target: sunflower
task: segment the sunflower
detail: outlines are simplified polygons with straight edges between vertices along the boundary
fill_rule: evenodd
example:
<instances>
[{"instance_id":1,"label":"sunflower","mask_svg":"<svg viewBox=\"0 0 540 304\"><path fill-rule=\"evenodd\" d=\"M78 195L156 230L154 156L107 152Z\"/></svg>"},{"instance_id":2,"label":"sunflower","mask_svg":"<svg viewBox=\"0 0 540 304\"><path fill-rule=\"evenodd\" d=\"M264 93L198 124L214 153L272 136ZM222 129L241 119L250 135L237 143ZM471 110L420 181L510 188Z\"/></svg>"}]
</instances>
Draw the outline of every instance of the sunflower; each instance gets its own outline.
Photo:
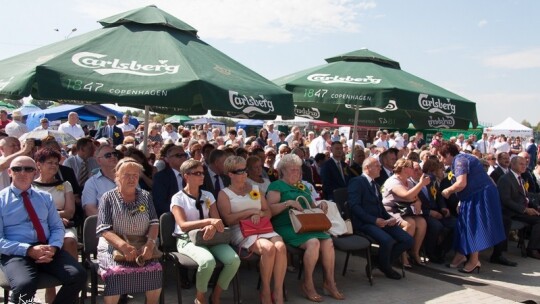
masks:
<instances>
[{"instance_id":1,"label":"sunflower","mask_svg":"<svg viewBox=\"0 0 540 304\"><path fill-rule=\"evenodd\" d=\"M529 183L527 180L524 184L525 191L528 191L529 187Z\"/></svg>"},{"instance_id":2,"label":"sunflower","mask_svg":"<svg viewBox=\"0 0 540 304\"><path fill-rule=\"evenodd\" d=\"M63 184L59 184L61 185L57 185L56 188L55 186L56 190L60 191L64 191L64 185Z\"/></svg>"},{"instance_id":3,"label":"sunflower","mask_svg":"<svg viewBox=\"0 0 540 304\"><path fill-rule=\"evenodd\" d=\"M138 208L137 208L140 213L142 213L146 211L146 207L143 205L139 205Z\"/></svg>"},{"instance_id":4,"label":"sunflower","mask_svg":"<svg viewBox=\"0 0 540 304\"><path fill-rule=\"evenodd\" d=\"M260 197L260 193L258 192L259 191L253 190L249 192L249 194L252 200L258 200Z\"/></svg>"},{"instance_id":5,"label":"sunflower","mask_svg":"<svg viewBox=\"0 0 540 304\"><path fill-rule=\"evenodd\" d=\"M432 185L430 189L431 195L434 197L432 198L436 198L437 191L437 187L436 189L435 185Z\"/></svg>"},{"instance_id":6,"label":"sunflower","mask_svg":"<svg viewBox=\"0 0 540 304\"><path fill-rule=\"evenodd\" d=\"M306 186L301 182L299 182L295 184L296 187L302 191L305 191L306 190Z\"/></svg>"},{"instance_id":7,"label":"sunflower","mask_svg":"<svg viewBox=\"0 0 540 304\"><path fill-rule=\"evenodd\" d=\"M209 198L208 197L205 201L206 208L209 209L210 209L211 202Z\"/></svg>"},{"instance_id":8,"label":"sunflower","mask_svg":"<svg viewBox=\"0 0 540 304\"><path fill-rule=\"evenodd\" d=\"M452 171L451 170L448 174L448 179L451 180L453 179L454 175Z\"/></svg>"}]
</instances>

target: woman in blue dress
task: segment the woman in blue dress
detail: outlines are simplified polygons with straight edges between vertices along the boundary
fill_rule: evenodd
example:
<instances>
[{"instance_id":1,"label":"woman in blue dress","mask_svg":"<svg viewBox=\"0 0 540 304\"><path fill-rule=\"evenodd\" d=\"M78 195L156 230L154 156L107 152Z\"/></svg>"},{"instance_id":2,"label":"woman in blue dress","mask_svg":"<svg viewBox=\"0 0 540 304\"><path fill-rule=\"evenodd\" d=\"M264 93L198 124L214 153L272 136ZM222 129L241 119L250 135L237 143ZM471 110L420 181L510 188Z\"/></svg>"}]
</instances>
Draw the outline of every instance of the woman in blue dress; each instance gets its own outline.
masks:
<instances>
[{"instance_id":1,"label":"woman in blue dress","mask_svg":"<svg viewBox=\"0 0 540 304\"><path fill-rule=\"evenodd\" d=\"M500 199L496 186L484 170L482 164L475 156L468 154L460 154L457 145L446 141L439 150L439 155L444 164L452 167L448 177L453 182L451 186L442 191L442 195L447 199L451 194L456 193L460 201L454 241L455 256L449 267L457 268L464 263L463 267L458 270L461 272L470 273L476 270L480 271L479 251L489 248L505 239L503 227Z\"/></svg>"}]
</instances>

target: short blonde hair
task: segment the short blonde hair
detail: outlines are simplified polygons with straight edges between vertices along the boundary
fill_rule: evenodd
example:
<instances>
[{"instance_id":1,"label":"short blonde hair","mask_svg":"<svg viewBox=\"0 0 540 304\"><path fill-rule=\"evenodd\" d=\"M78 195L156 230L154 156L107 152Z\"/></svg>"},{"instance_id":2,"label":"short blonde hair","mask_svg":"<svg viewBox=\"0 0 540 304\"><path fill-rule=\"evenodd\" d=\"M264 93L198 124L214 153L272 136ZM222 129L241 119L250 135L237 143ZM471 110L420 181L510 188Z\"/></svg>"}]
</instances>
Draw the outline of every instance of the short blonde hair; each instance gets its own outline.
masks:
<instances>
[{"instance_id":1,"label":"short blonde hair","mask_svg":"<svg viewBox=\"0 0 540 304\"><path fill-rule=\"evenodd\" d=\"M189 173L195 169L203 166L203 163L195 159L191 158L183 162L180 168L180 173L183 175Z\"/></svg>"},{"instance_id":2,"label":"short blonde hair","mask_svg":"<svg viewBox=\"0 0 540 304\"><path fill-rule=\"evenodd\" d=\"M396 173L401 173L403 170L403 168L413 168L413 162L410 160L401 158L397 160L394 166L393 172Z\"/></svg>"},{"instance_id":3,"label":"short blonde hair","mask_svg":"<svg viewBox=\"0 0 540 304\"><path fill-rule=\"evenodd\" d=\"M227 174L231 171L233 171L235 170L235 166L240 165L245 165L247 160L240 156L233 155L228 157L227 157L224 162L224 173Z\"/></svg>"}]
</instances>

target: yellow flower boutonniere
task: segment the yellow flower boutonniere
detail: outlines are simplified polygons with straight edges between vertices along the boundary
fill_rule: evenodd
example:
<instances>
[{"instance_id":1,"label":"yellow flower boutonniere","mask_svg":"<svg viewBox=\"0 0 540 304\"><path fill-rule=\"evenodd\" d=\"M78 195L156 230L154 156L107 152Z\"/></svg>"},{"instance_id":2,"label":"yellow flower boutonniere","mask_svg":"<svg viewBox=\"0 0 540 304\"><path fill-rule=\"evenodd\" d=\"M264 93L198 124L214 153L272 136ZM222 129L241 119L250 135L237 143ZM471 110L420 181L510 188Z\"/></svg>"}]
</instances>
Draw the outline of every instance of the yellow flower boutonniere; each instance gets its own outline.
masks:
<instances>
[{"instance_id":1,"label":"yellow flower boutonniere","mask_svg":"<svg viewBox=\"0 0 540 304\"><path fill-rule=\"evenodd\" d=\"M254 190L251 190L249 194L252 200L258 200L260 197L260 193L258 191Z\"/></svg>"},{"instance_id":2,"label":"yellow flower boutonniere","mask_svg":"<svg viewBox=\"0 0 540 304\"><path fill-rule=\"evenodd\" d=\"M295 186L302 191L305 191L306 190L306 186L300 181L296 183Z\"/></svg>"},{"instance_id":3,"label":"yellow flower boutonniere","mask_svg":"<svg viewBox=\"0 0 540 304\"><path fill-rule=\"evenodd\" d=\"M209 198L208 197L205 201L206 208L209 209L210 209L211 202Z\"/></svg>"},{"instance_id":4,"label":"yellow flower boutonniere","mask_svg":"<svg viewBox=\"0 0 540 304\"><path fill-rule=\"evenodd\" d=\"M435 200L437 193L437 187L436 189L435 185L432 185L430 189L431 194Z\"/></svg>"},{"instance_id":5,"label":"yellow flower boutonniere","mask_svg":"<svg viewBox=\"0 0 540 304\"><path fill-rule=\"evenodd\" d=\"M524 183L525 192L526 191L528 191L529 187L529 185L528 181Z\"/></svg>"},{"instance_id":6,"label":"yellow flower boutonniere","mask_svg":"<svg viewBox=\"0 0 540 304\"><path fill-rule=\"evenodd\" d=\"M145 212L146 211L146 207L143 205L139 205L138 207L138 211L141 213Z\"/></svg>"},{"instance_id":7,"label":"yellow flower boutonniere","mask_svg":"<svg viewBox=\"0 0 540 304\"><path fill-rule=\"evenodd\" d=\"M56 186L56 190L60 191L64 191L64 189L65 189L63 184L58 185Z\"/></svg>"},{"instance_id":8,"label":"yellow flower boutonniere","mask_svg":"<svg viewBox=\"0 0 540 304\"><path fill-rule=\"evenodd\" d=\"M448 179L451 180L453 179L454 175L452 171L451 170L448 174Z\"/></svg>"},{"instance_id":9,"label":"yellow flower boutonniere","mask_svg":"<svg viewBox=\"0 0 540 304\"><path fill-rule=\"evenodd\" d=\"M120 135L118 132L114 132L114 136L117 137L121 136Z\"/></svg>"}]
</instances>

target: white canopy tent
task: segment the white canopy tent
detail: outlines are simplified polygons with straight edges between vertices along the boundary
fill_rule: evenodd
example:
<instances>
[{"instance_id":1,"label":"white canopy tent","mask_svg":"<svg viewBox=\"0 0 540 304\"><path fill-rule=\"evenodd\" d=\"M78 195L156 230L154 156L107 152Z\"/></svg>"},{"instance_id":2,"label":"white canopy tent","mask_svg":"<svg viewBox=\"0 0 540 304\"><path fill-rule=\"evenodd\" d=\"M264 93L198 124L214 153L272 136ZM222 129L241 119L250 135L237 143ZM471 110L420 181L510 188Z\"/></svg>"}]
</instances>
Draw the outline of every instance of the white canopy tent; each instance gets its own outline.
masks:
<instances>
[{"instance_id":1,"label":"white canopy tent","mask_svg":"<svg viewBox=\"0 0 540 304\"><path fill-rule=\"evenodd\" d=\"M532 129L521 124L515 121L510 116L501 123L497 125L492 127L484 128L484 133L487 133L489 135L504 135L508 137L520 137L525 138L533 136L533 131Z\"/></svg>"}]
</instances>

